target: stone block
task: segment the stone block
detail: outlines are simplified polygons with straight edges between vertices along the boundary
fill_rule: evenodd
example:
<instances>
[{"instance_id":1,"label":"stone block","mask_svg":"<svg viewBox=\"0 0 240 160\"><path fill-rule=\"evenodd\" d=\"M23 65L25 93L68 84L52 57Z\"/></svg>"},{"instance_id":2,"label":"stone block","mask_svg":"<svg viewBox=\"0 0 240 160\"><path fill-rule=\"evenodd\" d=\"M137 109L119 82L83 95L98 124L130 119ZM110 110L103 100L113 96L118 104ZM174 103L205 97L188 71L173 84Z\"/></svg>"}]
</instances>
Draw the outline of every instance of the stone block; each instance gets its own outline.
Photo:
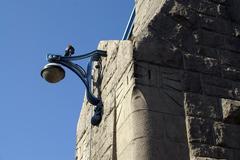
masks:
<instances>
[{"instance_id":1,"label":"stone block","mask_svg":"<svg viewBox=\"0 0 240 160\"><path fill-rule=\"evenodd\" d=\"M151 159L152 160L156 159L167 160L189 160L189 152L187 144L183 143L179 143L166 139L156 139L150 138L148 143L149 143L150 148L149 155L147 159Z\"/></svg>"},{"instance_id":2,"label":"stone block","mask_svg":"<svg viewBox=\"0 0 240 160\"><path fill-rule=\"evenodd\" d=\"M223 14L225 12L223 8L225 6L221 6L220 4L213 3L210 1L205 0L199 1L197 1L191 0L188 6L193 9L197 11L198 12L208 15L215 16L219 16Z\"/></svg>"},{"instance_id":3,"label":"stone block","mask_svg":"<svg viewBox=\"0 0 240 160\"><path fill-rule=\"evenodd\" d=\"M208 85L204 85L203 89L203 93L209 96L223 97L226 98L232 98L234 97L232 93L233 92L232 89L224 88L217 86Z\"/></svg>"},{"instance_id":4,"label":"stone block","mask_svg":"<svg viewBox=\"0 0 240 160\"><path fill-rule=\"evenodd\" d=\"M150 71L148 69L148 63L139 63L135 65L134 68L134 77L136 78L136 82L139 84L147 85L151 82L148 81L150 81L149 79L150 75L149 73Z\"/></svg>"},{"instance_id":5,"label":"stone block","mask_svg":"<svg viewBox=\"0 0 240 160\"><path fill-rule=\"evenodd\" d=\"M127 41L121 41L119 44L119 46L117 54L117 61L115 62L117 65L117 72L116 74L118 75L117 78L118 81L123 74L124 74L127 69L129 65L133 60L133 45L131 41L125 40Z\"/></svg>"},{"instance_id":6,"label":"stone block","mask_svg":"<svg viewBox=\"0 0 240 160\"><path fill-rule=\"evenodd\" d=\"M240 126L238 125L232 125L219 122L215 122L217 123L214 123L214 128L216 144L217 145L230 148L240 149L240 137L239 139L240 131Z\"/></svg>"},{"instance_id":7,"label":"stone block","mask_svg":"<svg viewBox=\"0 0 240 160\"><path fill-rule=\"evenodd\" d=\"M146 137L140 137L136 139L134 139L126 146L122 152L119 152L118 150L117 154L118 160L136 160L134 159L141 160L148 159L150 154L150 149L148 148L149 146Z\"/></svg>"},{"instance_id":8,"label":"stone block","mask_svg":"<svg viewBox=\"0 0 240 160\"><path fill-rule=\"evenodd\" d=\"M159 114L158 118L159 117L162 115L164 118L162 124L164 121L165 125L166 135L166 139L172 142L187 144L187 136L185 122L185 117L181 116L174 116L166 114ZM152 127L156 126L157 125L152 125ZM161 121L159 118L158 121ZM161 128L158 129L161 130Z\"/></svg>"},{"instance_id":9,"label":"stone block","mask_svg":"<svg viewBox=\"0 0 240 160\"><path fill-rule=\"evenodd\" d=\"M166 128L167 126L165 120L165 116L166 115L155 112L152 112L148 110L138 110L132 114L132 120L134 125L132 127L134 140L135 139L138 137L145 137L149 138L150 137L156 139L161 139L166 137ZM170 133L170 135L174 135L174 133ZM159 126L157 127L154 126Z\"/></svg>"},{"instance_id":10,"label":"stone block","mask_svg":"<svg viewBox=\"0 0 240 160\"><path fill-rule=\"evenodd\" d=\"M229 149L217 146L210 145L204 144L195 143L191 143L190 145L191 151L190 149L190 154L193 160L194 158L192 157L203 157L219 159L227 159L232 160L234 155L234 150Z\"/></svg>"},{"instance_id":11,"label":"stone block","mask_svg":"<svg viewBox=\"0 0 240 160\"><path fill-rule=\"evenodd\" d=\"M224 65L234 66L240 68L240 62L239 64L240 59L240 55L234 52L228 51L220 51L221 64Z\"/></svg>"},{"instance_id":12,"label":"stone block","mask_svg":"<svg viewBox=\"0 0 240 160\"><path fill-rule=\"evenodd\" d=\"M210 47L202 46L197 46L196 55L196 56L203 57L207 57L217 59L219 59L220 55L218 51L215 49Z\"/></svg>"},{"instance_id":13,"label":"stone block","mask_svg":"<svg viewBox=\"0 0 240 160\"><path fill-rule=\"evenodd\" d=\"M223 121L227 123L238 124L240 124L240 101L233 100L229 99L221 99L221 103L223 114Z\"/></svg>"},{"instance_id":14,"label":"stone block","mask_svg":"<svg viewBox=\"0 0 240 160\"><path fill-rule=\"evenodd\" d=\"M228 0L210 0L216 3L222 4L223 5L227 5Z\"/></svg>"},{"instance_id":15,"label":"stone block","mask_svg":"<svg viewBox=\"0 0 240 160\"><path fill-rule=\"evenodd\" d=\"M161 83L161 87L165 89L173 90L181 92L183 89L182 81L180 80L176 80L165 77L163 79L162 77Z\"/></svg>"},{"instance_id":16,"label":"stone block","mask_svg":"<svg viewBox=\"0 0 240 160\"><path fill-rule=\"evenodd\" d=\"M175 20L179 23L184 25L185 26L190 28L193 27L194 29L194 26L197 21L198 16L197 13L190 9L189 8L187 5L188 5L190 1L173 1L171 2L170 2L165 5L164 12L169 15Z\"/></svg>"},{"instance_id":17,"label":"stone block","mask_svg":"<svg viewBox=\"0 0 240 160\"><path fill-rule=\"evenodd\" d=\"M168 37L173 34L177 34L175 33L173 32L177 30L174 30L174 28L178 28L176 27L180 24L178 22L174 20L171 16L165 15L167 14L161 13L163 14L160 14L154 17L154 18L149 25L149 30L158 34L158 36L167 38Z\"/></svg>"},{"instance_id":18,"label":"stone block","mask_svg":"<svg viewBox=\"0 0 240 160\"><path fill-rule=\"evenodd\" d=\"M226 159L219 159L206 157L195 157L192 159L197 160L228 160Z\"/></svg>"},{"instance_id":19,"label":"stone block","mask_svg":"<svg viewBox=\"0 0 240 160\"><path fill-rule=\"evenodd\" d=\"M116 124L116 128L118 129L122 127L130 117L130 116L133 112L134 109L130 106L132 104L127 102L127 101L129 101L124 99L119 105L117 108ZM126 107L127 106L129 107Z\"/></svg>"},{"instance_id":20,"label":"stone block","mask_svg":"<svg viewBox=\"0 0 240 160\"><path fill-rule=\"evenodd\" d=\"M191 143L197 143L212 144L214 143L213 138L213 122L212 120L200 118L192 117L187 116L186 120L186 124L188 136L188 141Z\"/></svg>"},{"instance_id":21,"label":"stone block","mask_svg":"<svg viewBox=\"0 0 240 160\"><path fill-rule=\"evenodd\" d=\"M220 54L223 76L225 78L227 78L235 80L239 80L240 78L240 62L239 64L240 57L239 55L233 52L227 51L221 51Z\"/></svg>"},{"instance_id":22,"label":"stone block","mask_svg":"<svg viewBox=\"0 0 240 160\"><path fill-rule=\"evenodd\" d=\"M104 108L104 117L102 118L108 118L108 117L111 113L116 107L116 100L115 96L116 98L116 94L113 89L106 98L102 99Z\"/></svg>"},{"instance_id":23,"label":"stone block","mask_svg":"<svg viewBox=\"0 0 240 160\"><path fill-rule=\"evenodd\" d=\"M183 74L183 70L171 68L161 66L160 68L161 76L162 79L166 79L176 81L181 81L182 79Z\"/></svg>"},{"instance_id":24,"label":"stone block","mask_svg":"<svg viewBox=\"0 0 240 160\"><path fill-rule=\"evenodd\" d=\"M92 107L87 101L86 96L84 98L83 105L81 109L81 111L77 126L77 139L78 141L88 134L89 130L90 119L91 115L90 115Z\"/></svg>"},{"instance_id":25,"label":"stone block","mask_svg":"<svg viewBox=\"0 0 240 160\"><path fill-rule=\"evenodd\" d=\"M200 72L214 75L219 76L221 75L221 70L220 63L218 59L218 58L205 57L201 56L194 55L190 54L185 54L184 57L184 63L185 69L192 71Z\"/></svg>"},{"instance_id":26,"label":"stone block","mask_svg":"<svg viewBox=\"0 0 240 160\"><path fill-rule=\"evenodd\" d=\"M233 25L232 35L237 38L239 38L240 36L240 25L236 23L234 24Z\"/></svg>"},{"instance_id":27,"label":"stone block","mask_svg":"<svg viewBox=\"0 0 240 160\"><path fill-rule=\"evenodd\" d=\"M205 15L201 15L200 17L199 15L199 22L198 22L201 28L204 28L213 32L219 33L222 34L226 34L230 36L232 35L233 28L232 27L231 23L228 21L224 19L217 17L209 16ZM220 7L222 6L218 6ZM222 8L218 8L220 9Z\"/></svg>"},{"instance_id":28,"label":"stone block","mask_svg":"<svg viewBox=\"0 0 240 160\"><path fill-rule=\"evenodd\" d=\"M170 42L159 37L153 37L150 36L146 37L141 41L136 42L135 46L136 48L136 54L134 54L134 58L137 60L146 62L150 62L155 64L159 64L176 68L183 68L183 55L182 51L178 49Z\"/></svg>"},{"instance_id":29,"label":"stone block","mask_svg":"<svg viewBox=\"0 0 240 160\"><path fill-rule=\"evenodd\" d=\"M240 84L239 82L226 79L216 77L206 76L208 75L203 75L202 74L201 79L203 86L203 90L206 95L216 96L224 98L231 99L240 100Z\"/></svg>"},{"instance_id":30,"label":"stone block","mask_svg":"<svg viewBox=\"0 0 240 160\"><path fill-rule=\"evenodd\" d=\"M225 49L239 53L240 53L240 39L235 37L225 37L224 40L224 46L221 48Z\"/></svg>"},{"instance_id":31,"label":"stone block","mask_svg":"<svg viewBox=\"0 0 240 160\"><path fill-rule=\"evenodd\" d=\"M234 160L239 160L240 158L240 149L236 149L235 151L234 149Z\"/></svg>"},{"instance_id":32,"label":"stone block","mask_svg":"<svg viewBox=\"0 0 240 160\"><path fill-rule=\"evenodd\" d=\"M160 83L159 74L160 76L160 71L159 66L155 65L147 64L149 63L140 62L139 63L134 65L134 73L135 80L137 84L141 84L149 86L159 87L160 86L159 81Z\"/></svg>"},{"instance_id":33,"label":"stone block","mask_svg":"<svg viewBox=\"0 0 240 160\"><path fill-rule=\"evenodd\" d=\"M136 13L133 32L134 37L142 33L142 29L143 31L147 25L148 25L155 15L159 13L162 8L163 5L165 5L166 0L150 0L148 1L137 1L136 6Z\"/></svg>"},{"instance_id":34,"label":"stone block","mask_svg":"<svg viewBox=\"0 0 240 160\"><path fill-rule=\"evenodd\" d=\"M158 112L175 115L184 115L183 98L183 93L179 91L167 89L151 87L146 86L138 85L136 89L135 87L134 94L132 101L135 105L136 103L135 107L139 109L146 109L150 110L154 112ZM141 99L140 103L141 102L145 102L141 104L137 102ZM146 105L141 105L144 104Z\"/></svg>"},{"instance_id":35,"label":"stone block","mask_svg":"<svg viewBox=\"0 0 240 160\"><path fill-rule=\"evenodd\" d=\"M229 17L232 21L239 23L240 21L239 10L240 6L240 2L237 0L228 0L227 3L229 5L227 9L228 9Z\"/></svg>"},{"instance_id":36,"label":"stone block","mask_svg":"<svg viewBox=\"0 0 240 160\"><path fill-rule=\"evenodd\" d=\"M99 44L98 49L107 51L107 57L104 57L102 60L102 69L101 74L105 76L99 78L101 78L101 91L105 88L109 81L113 78L115 73L117 69L117 62L116 58L119 46L120 41L101 41Z\"/></svg>"},{"instance_id":37,"label":"stone block","mask_svg":"<svg viewBox=\"0 0 240 160\"><path fill-rule=\"evenodd\" d=\"M183 18L179 18L176 16L173 17L169 15L165 15L164 13L155 17L151 22L148 27L149 32L155 35L156 35L163 40L169 41L170 42L175 46L175 50L179 52L195 52L194 37L191 29L189 29L192 24L188 21L183 21ZM165 29L162 28L167 28Z\"/></svg>"},{"instance_id":38,"label":"stone block","mask_svg":"<svg viewBox=\"0 0 240 160\"><path fill-rule=\"evenodd\" d=\"M233 87L233 85L238 86L238 84L234 82L229 80L216 77L206 75L202 75L201 78L201 80L203 88L203 93L210 96L224 97L227 98L238 98L235 95Z\"/></svg>"},{"instance_id":39,"label":"stone block","mask_svg":"<svg viewBox=\"0 0 240 160\"><path fill-rule=\"evenodd\" d=\"M112 84L113 87L116 83L116 76L115 74L117 69L116 60L117 59L113 60L110 64L109 62L108 66L104 66L103 71L102 71L104 76L102 76L101 85L101 90L104 90L105 89L108 84L109 86L109 82L112 81L111 85Z\"/></svg>"},{"instance_id":40,"label":"stone block","mask_svg":"<svg viewBox=\"0 0 240 160\"><path fill-rule=\"evenodd\" d=\"M209 118L217 120L221 120L222 118L222 109L220 103L220 99L216 97L211 97L203 95L191 93L185 93L185 103L184 101L185 112L187 116L200 117L205 118Z\"/></svg>"},{"instance_id":41,"label":"stone block","mask_svg":"<svg viewBox=\"0 0 240 160\"><path fill-rule=\"evenodd\" d=\"M159 74L160 80L160 86L165 89L174 90L180 91L180 93L183 89L182 80L183 74L183 70L176 69L164 67L160 67L160 76Z\"/></svg>"},{"instance_id":42,"label":"stone block","mask_svg":"<svg viewBox=\"0 0 240 160\"><path fill-rule=\"evenodd\" d=\"M214 48L224 48L225 44L225 39L226 37L224 35L218 34L214 32L204 29L198 29L200 30L194 31L195 42L199 45L202 45Z\"/></svg>"},{"instance_id":43,"label":"stone block","mask_svg":"<svg viewBox=\"0 0 240 160\"><path fill-rule=\"evenodd\" d=\"M200 75L199 73L189 72L190 71L185 71L183 74L182 80L183 90L185 91L198 93L202 93L202 86L201 82Z\"/></svg>"},{"instance_id":44,"label":"stone block","mask_svg":"<svg viewBox=\"0 0 240 160\"><path fill-rule=\"evenodd\" d=\"M148 137L153 135L154 129L150 119L148 118L150 113L146 110L135 110L137 111L131 113L125 120L123 124L117 128L117 154L120 159L123 159L123 157L129 159L131 157L134 159L144 158L143 157L147 158L149 151L149 145L147 145L148 139ZM158 122L160 123L156 123L154 124L159 124L161 123L164 124L163 121ZM159 127L160 128L162 128L161 125L157 127ZM159 129L158 132L159 131L164 132ZM130 157L125 157L128 155Z\"/></svg>"},{"instance_id":45,"label":"stone block","mask_svg":"<svg viewBox=\"0 0 240 160\"><path fill-rule=\"evenodd\" d=\"M117 128L116 136L117 138L116 144L117 150L117 154L120 154L124 152L128 152L124 150L126 149L124 148L128 148L126 147L131 144L131 142L134 138L135 137L133 133L133 128L132 130L133 125L132 121L132 117L131 116L127 118L121 126L122 127Z\"/></svg>"},{"instance_id":46,"label":"stone block","mask_svg":"<svg viewBox=\"0 0 240 160\"><path fill-rule=\"evenodd\" d=\"M114 126L115 114L113 113L111 113L107 118L103 119L98 128L96 127L92 127L92 131L91 136L92 136L92 140L90 141L88 136L87 142L88 140L90 144L91 142L91 150L93 159L97 157L95 156L98 155L98 159L100 157L104 157L108 152L113 153L114 145L114 135L115 131ZM90 146L89 147L90 149Z\"/></svg>"},{"instance_id":47,"label":"stone block","mask_svg":"<svg viewBox=\"0 0 240 160\"><path fill-rule=\"evenodd\" d=\"M146 110L145 113L149 112L148 116L148 120L146 121L145 119L145 123L147 126L148 131L144 131L148 137L150 137L156 139L161 139L166 138L167 131L167 127L168 127L165 121L165 115L167 114L164 114L156 112L152 112L148 110ZM154 127L154 126L158 126L159 127ZM135 133L138 134L140 133ZM139 129L138 131L140 131Z\"/></svg>"},{"instance_id":48,"label":"stone block","mask_svg":"<svg viewBox=\"0 0 240 160\"><path fill-rule=\"evenodd\" d=\"M222 68L222 74L223 78L230 79L237 81L239 81L240 79L240 68L235 67L230 65L223 65L221 66Z\"/></svg>"},{"instance_id":49,"label":"stone block","mask_svg":"<svg viewBox=\"0 0 240 160\"><path fill-rule=\"evenodd\" d=\"M104 68L110 64L110 62L111 64L113 60L115 60L118 50L120 41L116 40L111 40L113 41L100 41L99 46L98 44L98 49L101 50L107 51L107 57L105 57L102 59L102 63L104 64L103 68Z\"/></svg>"},{"instance_id":50,"label":"stone block","mask_svg":"<svg viewBox=\"0 0 240 160\"><path fill-rule=\"evenodd\" d=\"M134 71L134 67L133 65L135 64L131 63L128 67L124 74L122 76L117 82L115 89L114 87L114 92L116 92L116 104L119 105L124 98L125 98L127 93L130 92L131 88L133 87L136 82L134 77L133 75Z\"/></svg>"}]
</instances>

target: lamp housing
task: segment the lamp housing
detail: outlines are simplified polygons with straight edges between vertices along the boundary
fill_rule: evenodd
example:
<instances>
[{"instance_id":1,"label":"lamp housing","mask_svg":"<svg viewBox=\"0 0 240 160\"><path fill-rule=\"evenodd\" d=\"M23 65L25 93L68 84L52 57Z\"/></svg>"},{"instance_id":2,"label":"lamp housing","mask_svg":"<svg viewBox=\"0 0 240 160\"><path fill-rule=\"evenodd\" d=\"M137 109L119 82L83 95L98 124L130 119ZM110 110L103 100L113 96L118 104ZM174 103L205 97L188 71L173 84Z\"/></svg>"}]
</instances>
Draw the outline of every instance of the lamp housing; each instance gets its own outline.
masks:
<instances>
[{"instance_id":1,"label":"lamp housing","mask_svg":"<svg viewBox=\"0 0 240 160\"><path fill-rule=\"evenodd\" d=\"M65 76L65 72L64 69L61 67L62 66L56 63L47 63L49 64L45 65L41 71L41 75L43 79L44 78L47 82L52 83L56 83L62 80L62 78L63 80Z\"/></svg>"}]
</instances>

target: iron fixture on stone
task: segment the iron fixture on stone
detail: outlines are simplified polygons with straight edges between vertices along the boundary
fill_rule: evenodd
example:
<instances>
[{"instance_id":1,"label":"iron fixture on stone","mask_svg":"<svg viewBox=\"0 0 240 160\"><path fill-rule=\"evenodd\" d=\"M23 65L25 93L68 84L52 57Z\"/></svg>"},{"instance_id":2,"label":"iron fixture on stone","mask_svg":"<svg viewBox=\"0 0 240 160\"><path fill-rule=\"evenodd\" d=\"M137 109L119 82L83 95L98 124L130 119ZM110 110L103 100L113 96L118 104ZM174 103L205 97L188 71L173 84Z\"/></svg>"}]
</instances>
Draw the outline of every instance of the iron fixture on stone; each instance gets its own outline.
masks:
<instances>
[{"instance_id":1,"label":"iron fixture on stone","mask_svg":"<svg viewBox=\"0 0 240 160\"><path fill-rule=\"evenodd\" d=\"M93 51L82 55L72 56L76 50L70 45L66 48L64 56L52 54L48 54L47 59L49 63L45 65L41 72L41 76L47 81L50 83L56 83L62 80L65 76L65 72L62 66L64 66L72 71L76 74L77 74L84 84L86 88L86 94L88 102L95 106L93 118L92 116L91 120L91 124L95 126L99 125L102 119L103 108L103 104L100 96L98 95L97 97L93 94L92 89L92 71L93 63L99 61L101 57L105 57L107 56L106 51L98 50ZM86 71L79 65L75 63L72 62L75 61L80 60L90 58L90 60L87 66L87 70ZM100 84L95 84L98 85Z\"/></svg>"}]
</instances>

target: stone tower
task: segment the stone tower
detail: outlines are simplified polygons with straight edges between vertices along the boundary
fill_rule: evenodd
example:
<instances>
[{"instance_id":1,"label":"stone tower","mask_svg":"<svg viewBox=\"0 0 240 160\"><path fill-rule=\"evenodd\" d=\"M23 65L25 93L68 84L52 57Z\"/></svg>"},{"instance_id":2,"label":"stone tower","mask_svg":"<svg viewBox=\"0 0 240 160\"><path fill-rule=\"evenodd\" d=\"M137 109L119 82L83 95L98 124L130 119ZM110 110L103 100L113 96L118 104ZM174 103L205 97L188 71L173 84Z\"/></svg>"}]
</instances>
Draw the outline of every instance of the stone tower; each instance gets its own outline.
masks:
<instances>
[{"instance_id":1,"label":"stone tower","mask_svg":"<svg viewBox=\"0 0 240 160\"><path fill-rule=\"evenodd\" d=\"M103 120L98 127L90 126L90 120L93 107L85 99L78 123L77 133L76 160L218 160L240 160L240 11L240 0L136 0L136 15L130 40L122 41L101 41L98 48L107 51L107 57L102 59L102 72L95 68L94 79L101 79L100 87L93 92L100 92L104 106Z\"/></svg>"}]
</instances>

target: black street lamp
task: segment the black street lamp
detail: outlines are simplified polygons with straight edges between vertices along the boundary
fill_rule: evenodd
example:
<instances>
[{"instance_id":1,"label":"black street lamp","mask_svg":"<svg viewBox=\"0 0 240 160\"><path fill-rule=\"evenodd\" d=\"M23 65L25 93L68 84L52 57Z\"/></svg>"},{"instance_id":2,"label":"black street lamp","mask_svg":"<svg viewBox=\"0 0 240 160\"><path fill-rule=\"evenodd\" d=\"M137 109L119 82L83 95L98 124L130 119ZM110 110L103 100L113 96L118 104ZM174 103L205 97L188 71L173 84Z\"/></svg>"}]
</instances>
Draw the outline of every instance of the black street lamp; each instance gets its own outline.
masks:
<instances>
[{"instance_id":1,"label":"black street lamp","mask_svg":"<svg viewBox=\"0 0 240 160\"><path fill-rule=\"evenodd\" d=\"M41 76L47 81L50 83L56 83L62 80L65 76L65 72L62 66L64 66L68 68L74 72L81 79L84 84L86 88L86 93L87 99L92 105L96 106L94 110L94 115L91 120L92 125L96 126L100 124L102 118L103 108L103 104L101 98L99 97L94 96L92 92L92 72L93 62L95 61L99 61L101 57L105 57L107 56L106 51L99 50L95 50L95 51L85 54L76 56L71 56L71 54L66 54L65 52L65 56L51 54L47 55L47 59L49 63L45 65L41 72ZM90 57L90 61L88 64L86 72L80 65L79 65L72 62L73 61L81 60ZM72 55L74 53L74 49L73 48L73 52Z\"/></svg>"}]
</instances>

